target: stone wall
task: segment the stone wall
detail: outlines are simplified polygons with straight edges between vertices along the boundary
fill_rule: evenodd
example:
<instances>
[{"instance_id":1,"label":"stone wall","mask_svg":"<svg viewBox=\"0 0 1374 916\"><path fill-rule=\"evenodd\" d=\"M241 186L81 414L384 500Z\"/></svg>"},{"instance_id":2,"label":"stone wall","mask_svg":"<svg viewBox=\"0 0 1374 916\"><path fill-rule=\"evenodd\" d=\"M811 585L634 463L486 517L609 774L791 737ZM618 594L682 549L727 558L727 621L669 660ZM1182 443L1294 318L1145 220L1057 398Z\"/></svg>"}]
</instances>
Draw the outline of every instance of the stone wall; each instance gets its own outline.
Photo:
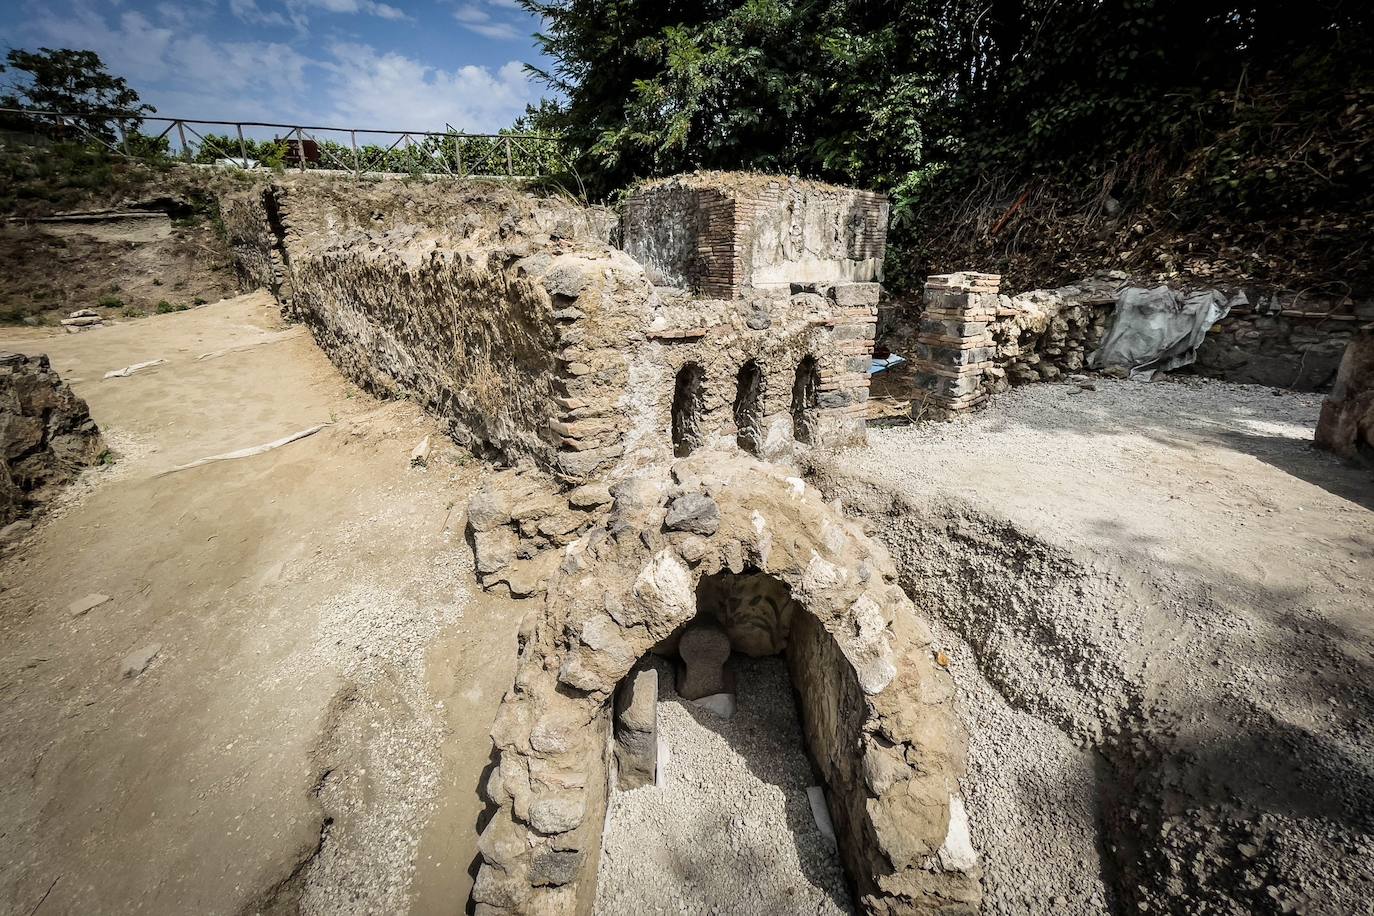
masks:
<instances>
[{"instance_id":1,"label":"stone wall","mask_svg":"<svg viewBox=\"0 0 1374 916\"><path fill-rule=\"evenodd\" d=\"M679 287L708 298L736 299L751 289L787 286L794 283L872 282L881 279L889 205L883 195L793 178L739 173L700 172L641 185L626 202L622 244L627 252L644 264L654 285Z\"/></svg>"},{"instance_id":2,"label":"stone wall","mask_svg":"<svg viewBox=\"0 0 1374 916\"><path fill-rule=\"evenodd\" d=\"M270 186L256 187L252 191L246 190L227 195L221 199L220 215L229 241L236 273L241 289L250 290L261 288L269 290L289 314L290 291L285 259L285 229L281 221L276 190Z\"/></svg>"},{"instance_id":3,"label":"stone wall","mask_svg":"<svg viewBox=\"0 0 1374 916\"><path fill-rule=\"evenodd\" d=\"M1374 326L1366 326L1357 332L1346 348L1332 391L1323 403L1315 435L1316 444L1345 458L1361 460L1374 466Z\"/></svg>"},{"instance_id":4,"label":"stone wall","mask_svg":"<svg viewBox=\"0 0 1374 916\"><path fill-rule=\"evenodd\" d=\"M54 371L46 355L29 356L0 352L0 528L14 522L22 513L50 495L53 489L70 480L82 468L95 464L107 450L86 405Z\"/></svg>"},{"instance_id":5,"label":"stone wall","mask_svg":"<svg viewBox=\"0 0 1374 916\"><path fill-rule=\"evenodd\" d=\"M491 185L373 185L301 181L245 192L226 201L232 239L248 277L260 276L278 251L285 276L274 290L290 292L287 313L307 324L322 348L347 376L377 394L410 396L449 424L450 435L467 447L513 460L526 456L569 477L585 476L619 458L616 431L606 420L628 376L623 342L646 324L650 289L639 266L604 241L610 222L602 212Z\"/></svg>"},{"instance_id":6,"label":"stone wall","mask_svg":"<svg viewBox=\"0 0 1374 916\"><path fill-rule=\"evenodd\" d=\"M526 456L570 484L673 457L675 376L690 364L700 369L699 398L690 408L696 444L738 442L757 455L778 458L789 454L796 440L824 446L861 441L879 285L853 282L769 285L729 299L698 299L681 290L654 287L640 264L605 241L612 224L603 211L491 185L380 185L298 180L240 192L225 200L226 222L245 282L266 284L279 296L286 314L309 325L318 343L346 375L377 393L412 397L447 422L457 442L513 461ZM688 236L714 220L687 206L711 196L705 188L665 190L681 204ZM819 191L804 183L798 194L824 197L813 212L824 215L860 192ZM741 370L756 374L757 404L735 409ZM860 248L869 254L882 237L864 228ZM808 379L800 397L792 396L803 365ZM792 188L788 179L771 179L767 187ZM749 416L745 437L736 418ZM731 214L745 205L730 197ZM733 216L730 231L744 231Z\"/></svg>"},{"instance_id":7,"label":"stone wall","mask_svg":"<svg viewBox=\"0 0 1374 916\"><path fill-rule=\"evenodd\" d=\"M1016 386L1089 371L1088 361L1109 329L1119 289L1126 283L1122 275L1098 275L1073 285L1009 296L997 293L997 276L964 273L931 277L920 302L898 301L886 306L879 343L911 361L882 375L872 387L885 406L910 398L910 416L936 419L983 404L987 398ZM1262 313L1242 304L1211 328L1191 368L1196 373L1232 382L1305 390L1330 386L1343 353L1365 319L1349 309L1323 312L1279 309ZM1247 297L1234 293L1233 298L1244 304ZM975 296L995 294L995 302Z\"/></svg>"},{"instance_id":8,"label":"stone wall","mask_svg":"<svg viewBox=\"0 0 1374 916\"><path fill-rule=\"evenodd\" d=\"M1245 308L1235 310L1213 327L1198 352L1194 370L1201 374L1237 383L1254 384L1305 391L1322 390L1332 385L1347 347L1356 336L1361 323L1369 321L1350 313L1326 314L1320 311L1282 310L1266 313Z\"/></svg>"},{"instance_id":9,"label":"stone wall","mask_svg":"<svg viewBox=\"0 0 1374 916\"><path fill-rule=\"evenodd\" d=\"M757 441L748 446L757 456L772 460L790 455L799 439L828 446L865 441L864 414L879 292L878 284L843 284L819 287L821 291L790 294L780 289L736 300L698 300L660 290L644 344L630 367L630 383L622 403L626 454L635 464L672 458L671 442L662 433L671 426L675 377L688 365L702 367L702 397L698 419L700 446L728 449L737 443L739 431L734 414L741 368L752 361L762 373ZM809 357L816 367L817 388L814 402L800 407L794 397L798 370Z\"/></svg>"},{"instance_id":10,"label":"stone wall","mask_svg":"<svg viewBox=\"0 0 1374 916\"><path fill-rule=\"evenodd\" d=\"M478 914L587 912L592 899L606 803L611 698L637 661L697 616L699 582L722 572L757 572L779 581L796 605L787 653L802 701L808 747L820 766L843 854L865 913L973 914L979 903L979 876L958 794L965 759L948 675L935 661L930 636L899 586L887 554L795 477L752 459L707 452L672 464L648 468L610 488L611 503L596 511L594 524L557 553L560 562L521 628L518 672L492 729L499 760L485 791L496 808L478 843L483 860L472 892ZM468 519L474 535L511 526L528 496L526 479L511 478L473 496Z\"/></svg>"}]
</instances>

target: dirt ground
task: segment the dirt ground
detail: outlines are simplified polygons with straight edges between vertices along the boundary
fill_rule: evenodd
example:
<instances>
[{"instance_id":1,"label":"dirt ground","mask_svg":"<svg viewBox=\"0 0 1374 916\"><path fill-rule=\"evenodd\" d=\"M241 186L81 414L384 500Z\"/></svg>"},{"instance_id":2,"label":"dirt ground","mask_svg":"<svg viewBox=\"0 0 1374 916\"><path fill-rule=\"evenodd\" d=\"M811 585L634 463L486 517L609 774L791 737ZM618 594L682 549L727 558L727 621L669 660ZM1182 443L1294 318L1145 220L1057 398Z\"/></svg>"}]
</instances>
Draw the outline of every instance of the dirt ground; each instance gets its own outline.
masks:
<instances>
[{"instance_id":1,"label":"dirt ground","mask_svg":"<svg viewBox=\"0 0 1374 916\"><path fill-rule=\"evenodd\" d=\"M462 533L465 499L487 471L445 440L412 404L376 402L343 380L301 329L284 327L269 297L260 294L71 335L22 328L0 332L0 348L45 353L89 405L118 461L85 474L0 563L0 909L17 913L457 912L468 897L492 714L513 675L521 604L477 591ZM1364 913L1374 898L1374 652L1374 480L1310 447L1320 397L1196 380L1144 384L1102 380L1021 387L958 422L870 432L870 446L812 460L811 478L869 521L897 558L904 587L932 621L956 678L971 748L967 798L990 913ZM262 444L322 423L321 432L258 456L173 471L202 457ZM409 451L428 433L435 447L428 469L409 467ZM105 381L105 372L160 357L166 364ZM110 600L74 613L92 593Z\"/></svg>"},{"instance_id":2,"label":"dirt ground","mask_svg":"<svg viewBox=\"0 0 1374 916\"><path fill-rule=\"evenodd\" d=\"M428 469L409 467L409 451L436 426L407 403L378 403L342 380L306 335L284 328L268 296L257 294L72 335L23 329L0 332L0 349L46 353L89 405L119 461L85 474L25 540L0 557L0 771L0 911L17 913L236 913L301 908L310 912L454 912L467 897L481 802L475 792L489 759L488 724L513 672L518 605L475 590L461 507L485 469L436 435ZM315 435L261 455L166 473L198 458L265 443L317 424L329 424ZM126 378L102 380L106 371L161 357L169 362ZM110 599L80 615L70 606L93 593Z\"/></svg>"},{"instance_id":3,"label":"dirt ground","mask_svg":"<svg viewBox=\"0 0 1374 916\"><path fill-rule=\"evenodd\" d=\"M970 745L969 805L972 830L984 860L987 912L1369 913L1374 890L1374 733L1374 479L1311 446L1321 396L1192 379L1142 383L1096 380L1015 388L982 411L949 423L870 431L869 447L818 460L812 472L817 484L868 520L898 561L905 590L934 620L959 685Z\"/></svg>"}]
</instances>

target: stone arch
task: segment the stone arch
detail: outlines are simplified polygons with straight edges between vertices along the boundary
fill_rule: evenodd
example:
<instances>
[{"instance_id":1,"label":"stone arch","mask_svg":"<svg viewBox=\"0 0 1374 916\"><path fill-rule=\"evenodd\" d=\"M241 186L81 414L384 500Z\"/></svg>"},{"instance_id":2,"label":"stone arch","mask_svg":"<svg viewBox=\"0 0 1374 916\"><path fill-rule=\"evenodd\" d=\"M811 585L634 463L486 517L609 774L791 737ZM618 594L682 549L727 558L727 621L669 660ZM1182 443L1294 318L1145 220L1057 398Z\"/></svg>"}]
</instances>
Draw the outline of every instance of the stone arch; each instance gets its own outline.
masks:
<instances>
[{"instance_id":1,"label":"stone arch","mask_svg":"<svg viewBox=\"0 0 1374 916\"><path fill-rule=\"evenodd\" d=\"M607 793L612 697L637 660L697 615L697 589L704 577L755 569L784 584L795 605L790 638L811 647L792 661L798 692L808 693L807 742L829 787L829 802L844 862L861 908L870 912L976 913L979 876L957 796L963 744L952 709L949 675L934 664L928 632L895 582L895 569L885 552L799 480L756 460L711 454L675 463L672 481L646 476L619 482L605 519L566 549L560 571L522 627L517 680L503 702L492 732L499 762L486 791L497 809L479 841L483 861L472 893L481 913L571 913L586 910L594 893Z\"/></svg>"},{"instance_id":2,"label":"stone arch","mask_svg":"<svg viewBox=\"0 0 1374 916\"><path fill-rule=\"evenodd\" d=\"M705 371L701 363L689 362L682 366L676 375L671 410L672 437L674 453L677 457L685 457L701 445L704 438L702 427L705 404L704 389Z\"/></svg>"},{"instance_id":3,"label":"stone arch","mask_svg":"<svg viewBox=\"0 0 1374 916\"><path fill-rule=\"evenodd\" d=\"M741 366L737 376L735 398L733 404L733 417L737 431L736 440L739 447L753 455L759 455L764 439L764 408L765 376L757 360L750 359Z\"/></svg>"},{"instance_id":4,"label":"stone arch","mask_svg":"<svg viewBox=\"0 0 1374 916\"><path fill-rule=\"evenodd\" d=\"M797 440L806 444L813 444L816 436L820 380L818 362L815 356L808 354L801 359L797 366L793 380L791 406L794 436Z\"/></svg>"}]
</instances>

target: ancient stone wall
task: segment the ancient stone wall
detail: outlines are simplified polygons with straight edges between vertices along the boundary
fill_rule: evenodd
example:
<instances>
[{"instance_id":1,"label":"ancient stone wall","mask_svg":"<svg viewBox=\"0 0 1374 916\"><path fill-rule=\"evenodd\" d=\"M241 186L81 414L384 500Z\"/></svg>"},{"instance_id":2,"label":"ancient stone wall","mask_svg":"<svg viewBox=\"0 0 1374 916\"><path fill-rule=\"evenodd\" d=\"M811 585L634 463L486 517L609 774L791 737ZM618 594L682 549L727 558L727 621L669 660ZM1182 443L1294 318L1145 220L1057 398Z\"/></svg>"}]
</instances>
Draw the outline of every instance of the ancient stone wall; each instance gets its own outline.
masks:
<instances>
[{"instance_id":1,"label":"ancient stone wall","mask_svg":"<svg viewBox=\"0 0 1374 916\"><path fill-rule=\"evenodd\" d=\"M619 458L618 428L609 418L627 378L626 338L643 330L651 291L638 265L603 241L610 223L603 212L499 187L455 184L407 186L392 182L373 187L334 182L297 182L246 192L227 201L236 250L245 250L244 274L259 277L280 259L285 275L274 290L290 292L288 313L309 325L318 343L345 374L376 393L411 396L447 422L455 439L479 452L494 452L510 460L526 456L569 477L585 477Z\"/></svg>"},{"instance_id":2,"label":"ancient stone wall","mask_svg":"<svg viewBox=\"0 0 1374 916\"><path fill-rule=\"evenodd\" d=\"M971 854L958 791L964 760L949 677L935 662L928 633L899 587L887 555L797 479L758 461L712 453L653 468L615 484L591 527L557 553L560 563L521 628L519 670L492 729L499 759L486 790L497 809L479 841L483 861L472 892L478 914L587 912L593 892L607 792L611 699L636 662L697 615L699 581L720 573L754 571L779 581L796 604L787 652L805 712L807 741L821 768L846 863L866 913L976 913L979 897L977 863ZM527 481L511 478L474 496L468 515L474 535L512 525L526 496Z\"/></svg>"},{"instance_id":3,"label":"ancient stone wall","mask_svg":"<svg viewBox=\"0 0 1374 916\"><path fill-rule=\"evenodd\" d=\"M702 368L701 399L696 420L699 439L694 447L728 448L740 439L735 413L742 367L752 362L761 373L756 437L742 445L761 458L776 459L790 454L799 439L813 445L835 445L864 441L864 414L879 291L878 284L841 284L820 287L824 292L754 294L741 300L696 300L688 297L660 295L640 356L632 362L624 406L626 454L639 463L673 457L672 444L662 433L670 427L676 378L688 365ZM814 399L796 398L798 369L804 365L815 365L816 387Z\"/></svg>"},{"instance_id":4,"label":"ancient stone wall","mask_svg":"<svg viewBox=\"0 0 1374 916\"><path fill-rule=\"evenodd\" d=\"M1199 349L1193 369L1201 374L1238 383L1264 385L1303 391L1321 390L1332 384L1348 344L1355 338L1363 320L1351 313L1326 314L1319 310L1285 310L1269 313L1238 309L1215 324Z\"/></svg>"},{"instance_id":5,"label":"ancient stone wall","mask_svg":"<svg viewBox=\"0 0 1374 916\"><path fill-rule=\"evenodd\" d=\"M733 442L762 457L789 455L796 441L821 447L861 441L879 285L855 282L769 286L727 299L699 299L679 290L654 288L640 263L605 243L612 224L603 211L489 185L379 185L297 180L241 192L224 201L226 220L245 282L266 284L278 295L287 314L308 324L323 349L349 377L376 392L413 397L445 420L459 443L512 460L528 456L566 482L578 482L673 457L675 451ZM831 227L842 245L871 254L882 235L863 227L846 237L832 210L859 193L801 184L803 209ZM665 190L681 209L682 227L663 226L654 252L674 250L677 227L692 239L715 226L719 213L698 206L715 192L696 187ZM698 373L691 405L679 404L677 425L691 424L691 447L673 442L676 376L689 366ZM788 179L752 179L776 190L793 187ZM733 215L746 206L721 192ZM734 215L720 226L744 232ZM877 211L852 210L867 220Z\"/></svg>"},{"instance_id":6,"label":"ancient stone wall","mask_svg":"<svg viewBox=\"0 0 1374 916\"><path fill-rule=\"evenodd\" d=\"M54 372L46 355L29 356L0 352L0 528L9 524L34 503L46 497L52 489L70 480L81 468L95 464L107 449L84 401Z\"/></svg>"},{"instance_id":7,"label":"ancient stone wall","mask_svg":"<svg viewBox=\"0 0 1374 916\"><path fill-rule=\"evenodd\" d=\"M1356 459L1374 465L1374 328L1363 328L1351 341L1346 349L1331 394L1324 400L1314 440L1318 446L1350 459Z\"/></svg>"},{"instance_id":8,"label":"ancient stone wall","mask_svg":"<svg viewBox=\"0 0 1374 916\"><path fill-rule=\"evenodd\" d=\"M285 230L281 222L274 190L270 186L226 195L221 201L220 216L230 243L236 273L241 289L248 290L263 288L268 290L287 308L290 300L289 280L285 262Z\"/></svg>"},{"instance_id":9,"label":"ancient stone wall","mask_svg":"<svg viewBox=\"0 0 1374 916\"><path fill-rule=\"evenodd\" d=\"M641 185L626 202L622 237L625 250L644 264L654 285L680 287L707 298L737 299L749 290L812 283L867 282L880 280L888 217L888 202L883 195L793 178L739 173L700 172Z\"/></svg>"}]
</instances>

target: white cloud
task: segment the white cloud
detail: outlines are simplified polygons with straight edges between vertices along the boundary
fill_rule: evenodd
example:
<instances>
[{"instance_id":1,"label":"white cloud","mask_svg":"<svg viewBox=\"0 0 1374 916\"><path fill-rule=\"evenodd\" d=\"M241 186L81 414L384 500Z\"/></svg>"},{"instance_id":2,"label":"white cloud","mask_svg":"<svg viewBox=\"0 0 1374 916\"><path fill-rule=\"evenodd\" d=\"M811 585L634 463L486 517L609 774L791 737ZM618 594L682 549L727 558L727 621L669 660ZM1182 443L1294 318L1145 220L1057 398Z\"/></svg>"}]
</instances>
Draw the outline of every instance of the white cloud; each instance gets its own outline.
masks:
<instances>
[{"instance_id":1,"label":"white cloud","mask_svg":"<svg viewBox=\"0 0 1374 916\"><path fill-rule=\"evenodd\" d=\"M454 12L454 18L463 23L480 23L490 21L492 15L475 4L469 3L458 7Z\"/></svg>"},{"instance_id":2,"label":"white cloud","mask_svg":"<svg viewBox=\"0 0 1374 916\"><path fill-rule=\"evenodd\" d=\"M445 123L474 132L491 132L508 125L539 95L518 61L511 61L495 70L477 66L464 66L451 71L429 66L413 58L395 53L380 53L367 45L340 43L329 48L334 60L328 66L334 76L330 82L331 120L343 124L419 130L442 130Z\"/></svg>"},{"instance_id":3,"label":"white cloud","mask_svg":"<svg viewBox=\"0 0 1374 916\"><path fill-rule=\"evenodd\" d=\"M453 16L463 28L485 37L497 40L508 40L528 38L528 27L519 26L508 20L497 19L487 8L474 2L466 2L458 6L453 12ZM501 2L501 0L487 0L487 6L508 9L518 9L518 5L513 2Z\"/></svg>"},{"instance_id":4,"label":"white cloud","mask_svg":"<svg viewBox=\"0 0 1374 916\"><path fill-rule=\"evenodd\" d=\"M406 20L410 18L403 10L376 0L287 0L287 7L295 13L298 22L303 21L304 10L312 8L335 14L356 14L363 13L389 20Z\"/></svg>"},{"instance_id":5,"label":"white cloud","mask_svg":"<svg viewBox=\"0 0 1374 916\"><path fill-rule=\"evenodd\" d=\"M285 26L289 24L288 19L278 10L264 10L258 6L256 0L229 0L229 7L232 14L247 24Z\"/></svg>"},{"instance_id":6,"label":"white cloud","mask_svg":"<svg viewBox=\"0 0 1374 916\"><path fill-rule=\"evenodd\" d=\"M298 49L299 42L224 41L196 21L156 12L114 11L84 0L43 7L16 36L16 45L89 48L100 54L111 72L126 77L146 102L155 105L162 116L335 125L345 127L442 131L445 123L474 132L489 132L507 126L541 95L515 59L499 67L465 66L445 70L400 52L380 50L364 42L335 42L313 53ZM231 0L233 13L241 18L274 15L263 0ZM363 0L316 0L342 7ZM474 25L500 24L496 17Z\"/></svg>"}]
</instances>

